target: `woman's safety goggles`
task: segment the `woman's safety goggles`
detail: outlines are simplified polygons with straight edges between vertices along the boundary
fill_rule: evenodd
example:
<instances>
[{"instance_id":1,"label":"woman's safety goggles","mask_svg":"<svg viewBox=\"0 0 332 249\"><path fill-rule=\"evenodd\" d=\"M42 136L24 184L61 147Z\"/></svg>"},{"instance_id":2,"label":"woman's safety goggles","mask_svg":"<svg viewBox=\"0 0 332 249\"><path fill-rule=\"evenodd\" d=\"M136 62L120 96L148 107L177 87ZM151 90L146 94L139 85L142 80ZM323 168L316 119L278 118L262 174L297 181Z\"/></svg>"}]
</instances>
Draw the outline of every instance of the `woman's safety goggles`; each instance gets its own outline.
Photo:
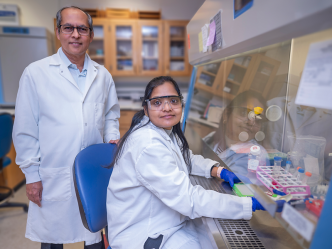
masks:
<instances>
[{"instance_id":1,"label":"woman's safety goggles","mask_svg":"<svg viewBox=\"0 0 332 249\"><path fill-rule=\"evenodd\" d=\"M149 109L155 111L159 111L164 110L166 103L167 103L170 109L178 109L182 107L182 96L162 96L153 98L149 99L146 99L145 102L147 102Z\"/></svg>"}]
</instances>

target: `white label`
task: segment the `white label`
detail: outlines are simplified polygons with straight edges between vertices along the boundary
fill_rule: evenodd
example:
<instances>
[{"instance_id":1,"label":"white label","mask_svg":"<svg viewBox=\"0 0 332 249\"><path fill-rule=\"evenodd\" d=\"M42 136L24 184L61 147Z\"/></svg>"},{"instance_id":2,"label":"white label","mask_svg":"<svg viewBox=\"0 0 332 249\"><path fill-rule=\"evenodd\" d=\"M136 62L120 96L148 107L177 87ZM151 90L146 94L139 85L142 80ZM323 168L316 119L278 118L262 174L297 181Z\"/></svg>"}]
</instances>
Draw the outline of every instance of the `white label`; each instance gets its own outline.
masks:
<instances>
[{"instance_id":1,"label":"white label","mask_svg":"<svg viewBox=\"0 0 332 249\"><path fill-rule=\"evenodd\" d=\"M316 107L321 108L332 109L332 97L331 99L332 91L332 39L321 42L311 44L306 61L301 80L299 88L297 94L295 102L298 105L302 105Z\"/></svg>"},{"instance_id":2,"label":"white label","mask_svg":"<svg viewBox=\"0 0 332 249\"><path fill-rule=\"evenodd\" d=\"M257 170L257 168L259 164L259 160L250 159L248 162L248 169L255 170Z\"/></svg>"},{"instance_id":3,"label":"white label","mask_svg":"<svg viewBox=\"0 0 332 249\"><path fill-rule=\"evenodd\" d=\"M314 230L314 224L312 223L307 219L300 213L297 210L287 203L285 203L283 210L281 215L284 220L289 223L290 226L304 238L308 241L311 241Z\"/></svg>"}]
</instances>

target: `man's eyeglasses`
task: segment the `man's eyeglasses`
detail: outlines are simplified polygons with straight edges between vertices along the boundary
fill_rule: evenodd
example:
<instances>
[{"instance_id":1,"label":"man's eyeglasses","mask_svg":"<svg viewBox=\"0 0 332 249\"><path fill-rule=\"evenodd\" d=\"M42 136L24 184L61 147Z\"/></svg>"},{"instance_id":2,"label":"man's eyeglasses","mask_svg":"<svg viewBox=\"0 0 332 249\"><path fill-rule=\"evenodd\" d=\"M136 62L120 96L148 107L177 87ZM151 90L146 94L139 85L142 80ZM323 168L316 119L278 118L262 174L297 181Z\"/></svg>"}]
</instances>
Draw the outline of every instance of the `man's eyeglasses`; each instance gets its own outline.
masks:
<instances>
[{"instance_id":1,"label":"man's eyeglasses","mask_svg":"<svg viewBox=\"0 0 332 249\"><path fill-rule=\"evenodd\" d=\"M152 99L147 99L144 101L148 103L148 105L149 109L155 111L160 111L164 109L167 102L171 109L177 109L182 107L182 101L181 101L183 97L181 96L159 96L161 97L150 98Z\"/></svg>"},{"instance_id":2,"label":"man's eyeglasses","mask_svg":"<svg viewBox=\"0 0 332 249\"><path fill-rule=\"evenodd\" d=\"M76 27L69 25L59 25L60 31L65 34L72 34L74 31L74 29L77 29L77 31L80 35L84 36L88 36L92 30L90 30L92 29L84 26Z\"/></svg>"}]
</instances>

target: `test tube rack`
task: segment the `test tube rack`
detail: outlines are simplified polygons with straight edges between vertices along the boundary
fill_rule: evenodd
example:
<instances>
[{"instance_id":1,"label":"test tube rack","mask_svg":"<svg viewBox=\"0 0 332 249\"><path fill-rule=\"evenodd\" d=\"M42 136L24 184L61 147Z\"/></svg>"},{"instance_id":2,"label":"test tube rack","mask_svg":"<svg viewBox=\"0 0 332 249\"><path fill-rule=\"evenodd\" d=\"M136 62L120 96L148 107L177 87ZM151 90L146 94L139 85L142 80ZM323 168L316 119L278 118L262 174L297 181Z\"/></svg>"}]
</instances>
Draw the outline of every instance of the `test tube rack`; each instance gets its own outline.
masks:
<instances>
[{"instance_id":1,"label":"test tube rack","mask_svg":"<svg viewBox=\"0 0 332 249\"><path fill-rule=\"evenodd\" d=\"M292 174L288 173L281 167L280 166L280 170L278 174L274 173L273 170L274 166L258 166L256 172L257 179L261 181L272 193L274 188L275 189L276 189L283 192L287 194L298 195L304 196L305 195L310 195L310 188L309 186L298 181L297 180Z\"/></svg>"}]
</instances>

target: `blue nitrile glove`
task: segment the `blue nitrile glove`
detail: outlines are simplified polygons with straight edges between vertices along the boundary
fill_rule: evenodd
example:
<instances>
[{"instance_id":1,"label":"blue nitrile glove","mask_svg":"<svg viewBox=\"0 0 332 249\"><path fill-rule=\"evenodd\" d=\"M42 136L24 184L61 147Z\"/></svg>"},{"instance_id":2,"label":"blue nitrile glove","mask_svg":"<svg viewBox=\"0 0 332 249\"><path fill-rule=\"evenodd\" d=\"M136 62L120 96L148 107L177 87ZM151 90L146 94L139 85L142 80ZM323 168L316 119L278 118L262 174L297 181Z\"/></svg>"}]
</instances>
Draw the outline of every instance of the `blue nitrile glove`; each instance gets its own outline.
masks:
<instances>
[{"instance_id":1,"label":"blue nitrile glove","mask_svg":"<svg viewBox=\"0 0 332 249\"><path fill-rule=\"evenodd\" d=\"M281 196L285 196L287 194L281 191L279 191L275 189L273 189L273 193Z\"/></svg>"},{"instance_id":2,"label":"blue nitrile glove","mask_svg":"<svg viewBox=\"0 0 332 249\"><path fill-rule=\"evenodd\" d=\"M252 200L252 211L255 212L257 210L265 210L265 208L258 202L256 198L252 197L251 196Z\"/></svg>"},{"instance_id":3,"label":"blue nitrile glove","mask_svg":"<svg viewBox=\"0 0 332 249\"><path fill-rule=\"evenodd\" d=\"M258 202L256 198L252 197L251 196L252 200L252 211L255 212L257 210L265 210L265 208ZM283 204L284 205L286 201L284 200L278 200L277 202L276 200L277 208L276 212L282 212L283 208Z\"/></svg>"},{"instance_id":4,"label":"blue nitrile glove","mask_svg":"<svg viewBox=\"0 0 332 249\"><path fill-rule=\"evenodd\" d=\"M236 183L241 182L241 180L232 172L231 172L224 168L224 170L223 168L220 174L220 178L227 182L229 182L230 186L233 187L235 182Z\"/></svg>"}]
</instances>

